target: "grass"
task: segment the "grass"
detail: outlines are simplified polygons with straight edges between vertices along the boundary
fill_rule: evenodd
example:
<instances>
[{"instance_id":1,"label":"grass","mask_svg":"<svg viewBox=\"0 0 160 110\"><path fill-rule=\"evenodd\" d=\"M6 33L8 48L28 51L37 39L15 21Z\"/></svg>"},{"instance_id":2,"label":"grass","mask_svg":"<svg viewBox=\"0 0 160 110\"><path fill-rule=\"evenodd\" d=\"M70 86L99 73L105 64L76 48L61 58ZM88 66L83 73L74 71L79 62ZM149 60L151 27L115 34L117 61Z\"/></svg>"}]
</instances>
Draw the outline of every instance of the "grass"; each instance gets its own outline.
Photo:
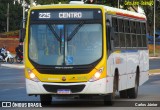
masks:
<instances>
[{"instance_id":1,"label":"grass","mask_svg":"<svg viewBox=\"0 0 160 110\"><path fill-rule=\"evenodd\" d=\"M150 57L160 57L160 51L159 53L160 49L158 52L156 49L155 54L155 56L154 56L154 52L153 51L149 51L149 55Z\"/></svg>"},{"instance_id":2,"label":"grass","mask_svg":"<svg viewBox=\"0 0 160 110\"><path fill-rule=\"evenodd\" d=\"M155 56L154 56L154 45L148 45L149 49L149 56L152 57L152 56L157 57L160 57L160 45L156 45L155 48Z\"/></svg>"}]
</instances>

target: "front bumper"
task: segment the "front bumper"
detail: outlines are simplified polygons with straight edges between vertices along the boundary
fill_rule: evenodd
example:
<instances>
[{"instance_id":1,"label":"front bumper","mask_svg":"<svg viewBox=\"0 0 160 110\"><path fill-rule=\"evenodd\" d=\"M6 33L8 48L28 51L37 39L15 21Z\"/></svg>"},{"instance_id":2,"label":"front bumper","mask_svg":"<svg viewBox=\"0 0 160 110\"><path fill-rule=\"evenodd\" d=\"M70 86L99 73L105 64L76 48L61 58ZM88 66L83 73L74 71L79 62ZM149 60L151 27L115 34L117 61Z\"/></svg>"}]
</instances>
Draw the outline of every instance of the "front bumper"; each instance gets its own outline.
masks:
<instances>
[{"instance_id":1,"label":"front bumper","mask_svg":"<svg viewBox=\"0 0 160 110\"><path fill-rule=\"evenodd\" d=\"M26 80L26 86L27 94L31 95L46 94L58 94L57 91L59 89L70 89L71 91L70 95L71 94L105 94L110 93L114 90L112 89L113 85L113 79L112 77L108 77L106 78L100 79L96 81L92 82L73 83L55 83L39 82L35 82L31 80L27 79Z\"/></svg>"}]
</instances>

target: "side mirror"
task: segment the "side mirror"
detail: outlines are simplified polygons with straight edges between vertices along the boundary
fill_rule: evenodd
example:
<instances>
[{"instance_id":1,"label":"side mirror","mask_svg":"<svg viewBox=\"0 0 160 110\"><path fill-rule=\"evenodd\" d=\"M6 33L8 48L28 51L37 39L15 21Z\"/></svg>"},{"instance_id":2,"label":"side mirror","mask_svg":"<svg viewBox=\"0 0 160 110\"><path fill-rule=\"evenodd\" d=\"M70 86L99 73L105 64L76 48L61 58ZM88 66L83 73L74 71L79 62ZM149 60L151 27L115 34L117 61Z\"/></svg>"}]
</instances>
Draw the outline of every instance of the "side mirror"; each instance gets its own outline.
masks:
<instances>
[{"instance_id":1,"label":"side mirror","mask_svg":"<svg viewBox=\"0 0 160 110\"><path fill-rule=\"evenodd\" d=\"M19 33L19 42L24 42L25 34L26 30L23 28L22 28Z\"/></svg>"}]
</instances>

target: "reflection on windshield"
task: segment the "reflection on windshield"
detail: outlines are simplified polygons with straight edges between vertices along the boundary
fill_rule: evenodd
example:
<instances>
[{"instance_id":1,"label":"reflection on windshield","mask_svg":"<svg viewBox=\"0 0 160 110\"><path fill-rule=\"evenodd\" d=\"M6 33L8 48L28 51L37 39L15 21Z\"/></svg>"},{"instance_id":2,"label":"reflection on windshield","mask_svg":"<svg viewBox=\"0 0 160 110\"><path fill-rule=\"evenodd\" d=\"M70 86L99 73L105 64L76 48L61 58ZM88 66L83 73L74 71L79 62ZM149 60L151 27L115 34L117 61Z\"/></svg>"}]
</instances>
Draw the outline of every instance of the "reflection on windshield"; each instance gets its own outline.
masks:
<instances>
[{"instance_id":1,"label":"reflection on windshield","mask_svg":"<svg viewBox=\"0 0 160 110\"><path fill-rule=\"evenodd\" d=\"M101 24L84 24L83 22L79 24L32 24L30 27L30 34L29 51L29 55L30 59L39 64L44 65L83 65L90 64L98 60L102 55L102 28Z\"/></svg>"}]
</instances>

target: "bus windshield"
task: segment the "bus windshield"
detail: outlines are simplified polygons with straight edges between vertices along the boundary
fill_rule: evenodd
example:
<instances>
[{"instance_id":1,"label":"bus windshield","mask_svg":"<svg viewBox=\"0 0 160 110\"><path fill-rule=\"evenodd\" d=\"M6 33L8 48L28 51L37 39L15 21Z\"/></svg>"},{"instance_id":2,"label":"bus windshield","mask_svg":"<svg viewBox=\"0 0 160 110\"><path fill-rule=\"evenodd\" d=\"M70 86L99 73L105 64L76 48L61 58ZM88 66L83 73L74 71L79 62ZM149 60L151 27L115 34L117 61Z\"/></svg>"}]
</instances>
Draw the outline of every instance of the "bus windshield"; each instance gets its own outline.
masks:
<instances>
[{"instance_id":1,"label":"bus windshield","mask_svg":"<svg viewBox=\"0 0 160 110\"><path fill-rule=\"evenodd\" d=\"M76 23L72 23L66 22L68 23L36 23L30 24L29 43L29 58L34 62L40 65L63 65L61 66L68 65L85 65L90 64L98 60L102 57L102 24L100 23L89 23L81 21L81 22Z\"/></svg>"}]
</instances>

